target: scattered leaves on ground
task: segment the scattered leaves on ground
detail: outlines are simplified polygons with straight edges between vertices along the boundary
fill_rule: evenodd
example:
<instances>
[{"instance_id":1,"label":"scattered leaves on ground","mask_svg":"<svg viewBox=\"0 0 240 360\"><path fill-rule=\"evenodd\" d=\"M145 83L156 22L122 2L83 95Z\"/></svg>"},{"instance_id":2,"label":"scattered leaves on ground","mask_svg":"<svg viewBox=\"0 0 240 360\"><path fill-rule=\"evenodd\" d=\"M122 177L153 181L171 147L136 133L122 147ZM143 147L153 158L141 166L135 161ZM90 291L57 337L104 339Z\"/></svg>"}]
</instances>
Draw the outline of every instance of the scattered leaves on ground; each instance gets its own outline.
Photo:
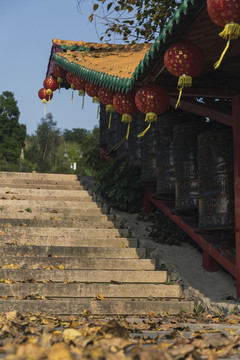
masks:
<instances>
[{"instance_id":1,"label":"scattered leaves on ground","mask_svg":"<svg viewBox=\"0 0 240 360\"><path fill-rule=\"evenodd\" d=\"M164 315L158 315L151 311L148 316L130 319L125 317L117 317L113 318L100 316L94 316L86 308L80 316L67 316L63 317L44 314L19 314L16 310L0 315L0 328L1 356L7 360L73 360L77 359L102 360L203 360L215 360L221 358L226 358L240 353L240 334L238 326L240 322L240 315L232 314L226 317L203 313L197 316L193 314L181 314L176 316ZM38 294L25 297L32 300L45 299ZM199 329L191 332L190 324L199 325ZM235 325L236 331L230 331ZM222 330L229 329L228 333Z\"/></svg>"}]
</instances>

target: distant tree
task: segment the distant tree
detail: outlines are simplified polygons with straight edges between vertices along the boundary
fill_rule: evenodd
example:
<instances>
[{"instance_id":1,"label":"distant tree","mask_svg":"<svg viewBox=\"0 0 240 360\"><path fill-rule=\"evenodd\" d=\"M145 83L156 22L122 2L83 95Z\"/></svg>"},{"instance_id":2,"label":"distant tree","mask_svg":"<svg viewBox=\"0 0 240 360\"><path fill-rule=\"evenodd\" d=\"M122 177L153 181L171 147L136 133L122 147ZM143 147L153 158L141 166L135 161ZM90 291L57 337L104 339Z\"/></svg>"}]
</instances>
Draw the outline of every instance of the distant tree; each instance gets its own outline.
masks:
<instances>
[{"instance_id":1,"label":"distant tree","mask_svg":"<svg viewBox=\"0 0 240 360\"><path fill-rule=\"evenodd\" d=\"M7 162L12 163L18 163L20 158L21 151L24 146L24 142L26 135L26 126L18 122L20 114L18 106L13 93L9 91L4 91L0 96L0 154L5 158Z\"/></svg>"},{"instance_id":2,"label":"distant tree","mask_svg":"<svg viewBox=\"0 0 240 360\"><path fill-rule=\"evenodd\" d=\"M83 128L73 128L72 130L66 129L63 130L63 136L65 141L70 142L75 142L79 144L81 144L86 137L88 134L89 136L89 131Z\"/></svg>"},{"instance_id":3,"label":"distant tree","mask_svg":"<svg viewBox=\"0 0 240 360\"><path fill-rule=\"evenodd\" d=\"M36 131L36 135L38 139L39 149L41 155L39 165L41 171L47 171L54 165L56 158L57 148L61 140L61 134L60 130L56 127L58 123L54 121L51 113L48 113L45 118L42 118L40 123Z\"/></svg>"}]
</instances>

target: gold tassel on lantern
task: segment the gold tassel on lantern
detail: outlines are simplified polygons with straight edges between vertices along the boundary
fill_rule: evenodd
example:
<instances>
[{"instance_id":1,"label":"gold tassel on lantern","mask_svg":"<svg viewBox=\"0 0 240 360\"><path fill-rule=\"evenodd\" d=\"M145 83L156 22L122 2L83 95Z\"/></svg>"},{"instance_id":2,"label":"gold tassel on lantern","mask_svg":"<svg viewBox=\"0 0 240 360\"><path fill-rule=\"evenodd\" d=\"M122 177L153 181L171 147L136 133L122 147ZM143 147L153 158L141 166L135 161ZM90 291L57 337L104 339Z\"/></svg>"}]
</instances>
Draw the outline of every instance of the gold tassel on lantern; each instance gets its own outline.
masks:
<instances>
[{"instance_id":1,"label":"gold tassel on lantern","mask_svg":"<svg viewBox=\"0 0 240 360\"><path fill-rule=\"evenodd\" d=\"M46 92L48 96L48 103L49 103L51 99L52 91L51 89L47 89Z\"/></svg>"},{"instance_id":2,"label":"gold tassel on lantern","mask_svg":"<svg viewBox=\"0 0 240 360\"><path fill-rule=\"evenodd\" d=\"M110 104L108 105L106 105L106 112L110 112L109 120L108 129L112 128L111 127L112 112L116 111L115 110L114 106Z\"/></svg>"},{"instance_id":3,"label":"gold tassel on lantern","mask_svg":"<svg viewBox=\"0 0 240 360\"><path fill-rule=\"evenodd\" d=\"M231 22L231 23L226 24L224 29L220 34L219 32L219 36L228 41L219 59L214 65L214 69L217 69L220 65L230 45L230 41L238 39L239 36L240 38L240 25L236 23Z\"/></svg>"},{"instance_id":4,"label":"gold tassel on lantern","mask_svg":"<svg viewBox=\"0 0 240 360\"><path fill-rule=\"evenodd\" d=\"M59 94L60 92L61 84L63 81L64 80L60 77L57 78L57 82L59 85Z\"/></svg>"},{"instance_id":5,"label":"gold tassel on lantern","mask_svg":"<svg viewBox=\"0 0 240 360\"><path fill-rule=\"evenodd\" d=\"M73 102L74 92L74 87L72 83L71 85L72 92L71 99L71 104Z\"/></svg>"},{"instance_id":6,"label":"gold tassel on lantern","mask_svg":"<svg viewBox=\"0 0 240 360\"><path fill-rule=\"evenodd\" d=\"M82 110L84 107L84 103L85 91L83 90L79 90L78 95L83 97L82 102Z\"/></svg>"},{"instance_id":7,"label":"gold tassel on lantern","mask_svg":"<svg viewBox=\"0 0 240 360\"><path fill-rule=\"evenodd\" d=\"M128 124L127 133L125 139L128 140L130 131L130 125L132 121L132 116L129 114L123 114L122 117L121 121L126 124Z\"/></svg>"},{"instance_id":8,"label":"gold tassel on lantern","mask_svg":"<svg viewBox=\"0 0 240 360\"><path fill-rule=\"evenodd\" d=\"M184 87L191 87L192 85L192 77L184 74L185 75L180 76L178 82L179 95L178 98L177 102L175 106L175 109L177 109L180 103L180 101Z\"/></svg>"},{"instance_id":9,"label":"gold tassel on lantern","mask_svg":"<svg viewBox=\"0 0 240 360\"><path fill-rule=\"evenodd\" d=\"M46 99L42 99L42 103L44 104L44 114L46 114L46 108L47 100Z\"/></svg>"},{"instance_id":10,"label":"gold tassel on lantern","mask_svg":"<svg viewBox=\"0 0 240 360\"><path fill-rule=\"evenodd\" d=\"M149 124L145 130L136 136L140 137L143 137L150 128L152 123L156 121L157 119L157 114L152 112L150 112L146 114L145 122L149 123Z\"/></svg>"}]
</instances>

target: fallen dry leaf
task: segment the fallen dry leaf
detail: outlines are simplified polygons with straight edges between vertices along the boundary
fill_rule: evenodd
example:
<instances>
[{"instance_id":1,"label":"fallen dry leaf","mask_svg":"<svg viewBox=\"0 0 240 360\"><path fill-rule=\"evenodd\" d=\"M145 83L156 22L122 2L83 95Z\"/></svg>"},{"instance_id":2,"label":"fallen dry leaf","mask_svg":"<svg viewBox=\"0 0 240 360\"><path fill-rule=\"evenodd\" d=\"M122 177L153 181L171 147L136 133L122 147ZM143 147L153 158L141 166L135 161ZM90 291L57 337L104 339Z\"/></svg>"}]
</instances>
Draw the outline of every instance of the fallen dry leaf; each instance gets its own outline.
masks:
<instances>
[{"instance_id":1,"label":"fallen dry leaf","mask_svg":"<svg viewBox=\"0 0 240 360\"><path fill-rule=\"evenodd\" d=\"M5 265L1 268L6 269L19 269L21 268L17 265L13 263L12 263L8 265Z\"/></svg>"},{"instance_id":2,"label":"fallen dry leaf","mask_svg":"<svg viewBox=\"0 0 240 360\"><path fill-rule=\"evenodd\" d=\"M60 270L64 270L64 266L63 265L59 265L56 267Z\"/></svg>"},{"instance_id":3,"label":"fallen dry leaf","mask_svg":"<svg viewBox=\"0 0 240 360\"><path fill-rule=\"evenodd\" d=\"M104 297L102 294L97 294L96 299L99 300L108 300L105 298Z\"/></svg>"},{"instance_id":4,"label":"fallen dry leaf","mask_svg":"<svg viewBox=\"0 0 240 360\"><path fill-rule=\"evenodd\" d=\"M72 341L76 339L76 337L81 336L81 334L78 330L70 328L71 329L65 329L63 332L63 337L65 341Z\"/></svg>"}]
</instances>

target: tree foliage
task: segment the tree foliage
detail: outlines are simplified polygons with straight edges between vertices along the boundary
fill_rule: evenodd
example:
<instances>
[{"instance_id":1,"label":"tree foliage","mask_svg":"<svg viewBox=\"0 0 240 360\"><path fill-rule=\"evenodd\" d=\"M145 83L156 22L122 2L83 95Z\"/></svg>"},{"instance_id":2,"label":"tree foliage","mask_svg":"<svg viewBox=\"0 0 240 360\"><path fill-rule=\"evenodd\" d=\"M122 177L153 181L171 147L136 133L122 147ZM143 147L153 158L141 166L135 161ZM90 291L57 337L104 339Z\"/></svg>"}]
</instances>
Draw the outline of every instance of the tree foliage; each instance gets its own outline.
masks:
<instances>
[{"instance_id":1,"label":"tree foliage","mask_svg":"<svg viewBox=\"0 0 240 360\"><path fill-rule=\"evenodd\" d=\"M0 153L2 158L5 158L8 163L19 163L21 151L24 146L24 142L26 135L26 126L18 122L20 114L18 106L13 93L9 91L4 91L0 96Z\"/></svg>"},{"instance_id":2,"label":"tree foliage","mask_svg":"<svg viewBox=\"0 0 240 360\"><path fill-rule=\"evenodd\" d=\"M73 128L72 130L68 129L64 129L63 134L63 138L64 136L65 141L69 142L75 142L79 144L81 144L83 141L90 133L89 131L83 128Z\"/></svg>"},{"instance_id":3,"label":"tree foliage","mask_svg":"<svg viewBox=\"0 0 240 360\"><path fill-rule=\"evenodd\" d=\"M94 128L92 132L82 128L75 128L71 130L65 129L62 132L57 126L57 122L53 120L52 114L48 113L45 118L42 118L34 135L27 136L26 143L25 158L28 163L32 164L32 169L41 172L66 173L72 173L76 172L71 167L75 162L77 165L76 173L80 175L95 175L94 165L99 154L99 149L97 145L99 140L99 128ZM91 160L89 161L89 156L91 156Z\"/></svg>"},{"instance_id":4,"label":"tree foliage","mask_svg":"<svg viewBox=\"0 0 240 360\"><path fill-rule=\"evenodd\" d=\"M178 0L93 0L93 5L92 12L89 17L90 23L94 20L96 24L104 24L106 29L105 34L99 36L102 42L103 39L109 41L115 35L119 36L119 38L128 43L133 43L141 41L147 42L152 41L158 36L160 32L166 25L172 15L180 5L182 1ZM78 6L81 10L81 4L87 0L78 0Z\"/></svg>"}]
</instances>

